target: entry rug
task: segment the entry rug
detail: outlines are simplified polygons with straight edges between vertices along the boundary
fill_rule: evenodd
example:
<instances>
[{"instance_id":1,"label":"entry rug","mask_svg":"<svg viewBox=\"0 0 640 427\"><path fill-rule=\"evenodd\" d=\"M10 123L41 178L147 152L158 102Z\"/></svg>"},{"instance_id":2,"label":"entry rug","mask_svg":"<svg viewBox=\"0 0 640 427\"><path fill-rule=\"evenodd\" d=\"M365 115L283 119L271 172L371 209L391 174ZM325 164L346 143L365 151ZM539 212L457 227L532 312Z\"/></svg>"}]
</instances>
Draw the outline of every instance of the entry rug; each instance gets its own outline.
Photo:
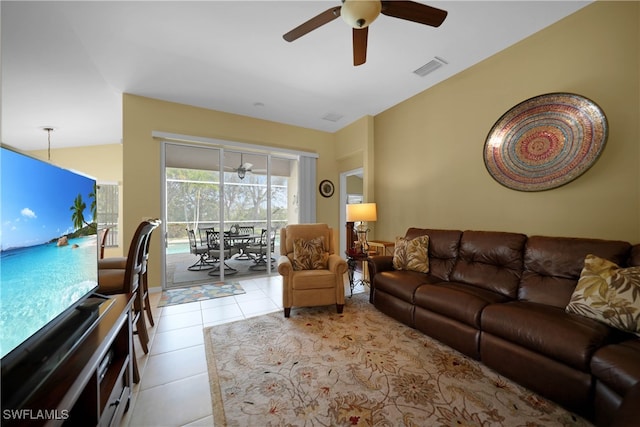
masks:
<instances>
[{"instance_id":1,"label":"entry rug","mask_svg":"<svg viewBox=\"0 0 640 427\"><path fill-rule=\"evenodd\" d=\"M221 283L202 285L185 288L174 289L163 291L158 307L180 304L230 296L244 294L245 292L241 285L235 281L228 283Z\"/></svg>"},{"instance_id":2,"label":"entry rug","mask_svg":"<svg viewBox=\"0 0 640 427\"><path fill-rule=\"evenodd\" d=\"M204 333L214 421L214 426L454 426L591 426L588 422L490 370L479 363L380 313L368 301L368 294L358 294L347 301L343 314L336 314L335 306L293 309L289 320L280 312L207 328Z\"/></svg>"}]
</instances>

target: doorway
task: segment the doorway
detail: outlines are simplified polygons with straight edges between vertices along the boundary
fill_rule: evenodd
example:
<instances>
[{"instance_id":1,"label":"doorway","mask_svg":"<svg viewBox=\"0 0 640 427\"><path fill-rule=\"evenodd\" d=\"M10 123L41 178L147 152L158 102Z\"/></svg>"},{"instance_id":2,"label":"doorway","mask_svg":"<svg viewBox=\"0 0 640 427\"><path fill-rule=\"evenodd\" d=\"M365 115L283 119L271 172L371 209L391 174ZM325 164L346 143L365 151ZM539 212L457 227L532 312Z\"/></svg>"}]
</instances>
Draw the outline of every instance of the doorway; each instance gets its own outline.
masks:
<instances>
[{"instance_id":1,"label":"doorway","mask_svg":"<svg viewBox=\"0 0 640 427\"><path fill-rule=\"evenodd\" d=\"M347 171L340 174L340 250L339 252L344 258L345 256L347 235L346 232L346 205L353 203L363 203L364 197L363 168L359 168Z\"/></svg>"}]
</instances>

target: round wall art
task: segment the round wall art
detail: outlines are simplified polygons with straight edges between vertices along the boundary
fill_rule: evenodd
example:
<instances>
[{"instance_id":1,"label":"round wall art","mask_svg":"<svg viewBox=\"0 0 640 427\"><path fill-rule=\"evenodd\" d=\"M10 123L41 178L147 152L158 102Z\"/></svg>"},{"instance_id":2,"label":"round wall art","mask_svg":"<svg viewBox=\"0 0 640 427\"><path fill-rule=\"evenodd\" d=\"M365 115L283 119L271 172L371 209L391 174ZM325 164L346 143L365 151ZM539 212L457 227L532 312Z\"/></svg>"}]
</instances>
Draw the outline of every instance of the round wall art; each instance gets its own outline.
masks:
<instances>
[{"instance_id":1,"label":"round wall art","mask_svg":"<svg viewBox=\"0 0 640 427\"><path fill-rule=\"evenodd\" d=\"M484 160L486 168L492 177L501 184L512 189L522 191L540 191L559 187L577 178L593 165L603 151L608 135L608 127L606 118L599 106L589 99L575 94L565 93L552 93L534 97L524 101L507 111L494 125L487 136L484 148Z\"/></svg>"},{"instance_id":2,"label":"round wall art","mask_svg":"<svg viewBox=\"0 0 640 427\"><path fill-rule=\"evenodd\" d=\"M334 193L334 184L329 180L322 180L320 184L319 185L319 190L322 196L327 198L332 196Z\"/></svg>"}]
</instances>

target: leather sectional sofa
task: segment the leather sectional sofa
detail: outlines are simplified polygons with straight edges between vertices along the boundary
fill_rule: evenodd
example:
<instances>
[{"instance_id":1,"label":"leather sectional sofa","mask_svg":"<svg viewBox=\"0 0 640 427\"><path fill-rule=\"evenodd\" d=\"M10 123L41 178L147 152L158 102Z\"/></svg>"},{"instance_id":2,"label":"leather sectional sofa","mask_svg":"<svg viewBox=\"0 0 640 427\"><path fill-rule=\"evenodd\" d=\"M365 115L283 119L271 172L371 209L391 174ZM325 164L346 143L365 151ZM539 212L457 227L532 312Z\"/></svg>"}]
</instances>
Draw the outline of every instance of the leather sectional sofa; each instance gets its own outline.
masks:
<instances>
[{"instance_id":1,"label":"leather sectional sofa","mask_svg":"<svg viewBox=\"0 0 640 427\"><path fill-rule=\"evenodd\" d=\"M393 256L373 256L368 261L371 285L370 302L382 312L442 342L468 356L481 361L486 366L601 426L640 425L640 338L587 317L565 311L580 277L586 255L591 254L612 261L621 267L640 266L640 245L633 246L628 242L592 239L534 236L503 232L443 230L410 228L405 235L405 240L428 234L429 273L393 269Z\"/></svg>"}]
</instances>

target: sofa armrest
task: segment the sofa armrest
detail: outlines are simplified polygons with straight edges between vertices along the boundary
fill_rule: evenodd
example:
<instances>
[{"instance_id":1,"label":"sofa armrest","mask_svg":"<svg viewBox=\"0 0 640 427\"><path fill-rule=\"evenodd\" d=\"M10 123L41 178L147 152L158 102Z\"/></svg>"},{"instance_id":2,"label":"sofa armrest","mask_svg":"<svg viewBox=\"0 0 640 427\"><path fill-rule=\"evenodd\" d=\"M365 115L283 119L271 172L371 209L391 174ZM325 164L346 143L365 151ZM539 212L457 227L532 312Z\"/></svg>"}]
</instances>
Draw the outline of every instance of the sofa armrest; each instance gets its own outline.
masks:
<instances>
[{"instance_id":1,"label":"sofa armrest","mask_svg":"<svg viewBox=\"0 0 640 427\"><path fill-rule=\"evenodd\" d=\"M626 394L620 407L614 415L611 427L626 427L637 426L640 419L640 382L637 382Z\"/></svg>"},{"instance_id":2,"label":"sofa armrest","mask_svg":"<svg viewBox=\"0 0 640 427\"><path fill-rule=\"evenodd\" d=\"M380 255L376 256L372 256L367 259L369 275L370 281L373 283L375 275L381 272L394 270L393 265L393 256L387 255Z\"/></svg>"},{"instance_id":3,"label":"sofa armrest","mask_svg":"<svg viewBox=\"0 0 640 427\"><path fill-rule=\"evenodd\" d=\"M293 270L293 267L291 262L289 258L285 255L281 255L278 259L277 264L278 273L283 276L287 276L290 275Z\"/></svg>"}]
</instances>

